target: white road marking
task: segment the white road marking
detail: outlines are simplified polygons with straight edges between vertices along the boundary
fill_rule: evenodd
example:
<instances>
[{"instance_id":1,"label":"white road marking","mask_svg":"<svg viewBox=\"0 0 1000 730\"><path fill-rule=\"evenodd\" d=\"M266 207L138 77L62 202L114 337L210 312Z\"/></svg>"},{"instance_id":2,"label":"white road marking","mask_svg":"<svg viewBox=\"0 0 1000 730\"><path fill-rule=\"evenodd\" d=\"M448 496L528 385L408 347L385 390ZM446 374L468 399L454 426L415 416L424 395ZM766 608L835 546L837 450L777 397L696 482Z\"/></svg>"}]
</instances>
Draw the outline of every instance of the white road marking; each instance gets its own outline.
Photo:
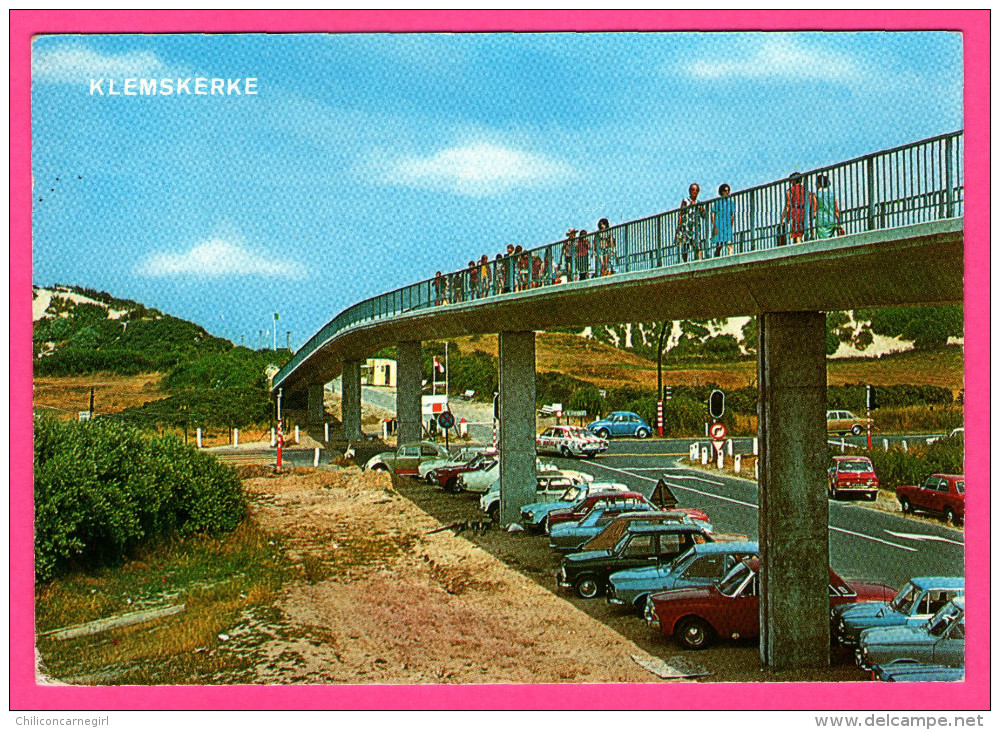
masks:
<instances>
[{"instance_id":1,"label":"white road marking","mask_svg":"<svg viewBox=\"0 0 1000 730\"><path fill-rule=\"evenodd\" d=\"M680 489L723 501L729 502L756 509L760 509L757 504L747 502L676 484L667 483L669 487ZM829 529L835 531L888 545L906 551L917 552L917 549L846 529L828 525ZM606 466L602 464L594 463L594 465L613 471L628 475L638 479L654 482L659 481L652 478L630 473L629 471Z\"/></svg>"},{"instance_id":2,"label":"white road marking","mask_svg":"<svg viewBox=\"0 0 1000 730\"><path fill-rule=\"evenodd\" d=\"M915 533L901 533L888 530L883 531L896 537L907 539L922 541L928 540L931 541L940 541L964 547L964 543L957 541L934 535Z\"/></svg>"}]
</instances>

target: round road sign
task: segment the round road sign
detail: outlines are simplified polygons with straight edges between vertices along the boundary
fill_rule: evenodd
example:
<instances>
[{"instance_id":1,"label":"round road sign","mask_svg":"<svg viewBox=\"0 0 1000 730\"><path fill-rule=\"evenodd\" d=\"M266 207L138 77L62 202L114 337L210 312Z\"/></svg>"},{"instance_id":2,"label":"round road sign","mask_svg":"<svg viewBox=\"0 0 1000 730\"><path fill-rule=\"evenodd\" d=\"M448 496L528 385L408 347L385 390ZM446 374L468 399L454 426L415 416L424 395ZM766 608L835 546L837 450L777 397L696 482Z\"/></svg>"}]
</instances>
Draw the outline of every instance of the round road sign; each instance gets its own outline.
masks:
<instances>
[{"instance_id":1,"label":"round road sign","mask_svg":"<svg viewBox=\"0 0 1000 730\"><path fill-rule=\"evenodd\" d=\"M440 427L444 429L449 429L455 426L455 419L453 414L449 411L445 411L438 415L437 420Z\"/></svg>"},{"instance_id":2,"label":"round road sign","mask_svg":"<svg viewBox=\"0 0 1000 730\"><path fill-rule=\"evenodd\" d=\"M709 433L713 440L721 440L725 438L727 433L726 427L721 423L714 423L710 425Z\"/></svg>"}]
</instances>

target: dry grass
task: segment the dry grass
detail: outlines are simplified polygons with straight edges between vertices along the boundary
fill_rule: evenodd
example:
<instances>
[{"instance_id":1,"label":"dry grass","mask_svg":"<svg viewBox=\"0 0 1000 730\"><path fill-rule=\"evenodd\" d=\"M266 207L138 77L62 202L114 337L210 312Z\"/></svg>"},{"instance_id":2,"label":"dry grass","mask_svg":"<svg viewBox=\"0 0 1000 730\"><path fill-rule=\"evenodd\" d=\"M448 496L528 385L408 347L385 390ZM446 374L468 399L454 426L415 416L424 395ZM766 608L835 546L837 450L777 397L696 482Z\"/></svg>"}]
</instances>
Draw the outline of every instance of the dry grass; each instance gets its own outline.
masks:
<instances>
[{"instance_id":1,"label":"dry grass","mask_svg":"<svg viewBox=\"0 0 1000 730\"><path fill-rule=\"evenodd\" d=\"M89 409L90 388L95 388L94 410L98 413L115 413L131 407L137 407L166 396L159 388L164 375L160 373L150 373L131 376L125 376L107 373L102 373L84 376L52 377L38 377L34 379L34 405L62 417L76 418L78 412Z\"/></svg>"}]
</instances>

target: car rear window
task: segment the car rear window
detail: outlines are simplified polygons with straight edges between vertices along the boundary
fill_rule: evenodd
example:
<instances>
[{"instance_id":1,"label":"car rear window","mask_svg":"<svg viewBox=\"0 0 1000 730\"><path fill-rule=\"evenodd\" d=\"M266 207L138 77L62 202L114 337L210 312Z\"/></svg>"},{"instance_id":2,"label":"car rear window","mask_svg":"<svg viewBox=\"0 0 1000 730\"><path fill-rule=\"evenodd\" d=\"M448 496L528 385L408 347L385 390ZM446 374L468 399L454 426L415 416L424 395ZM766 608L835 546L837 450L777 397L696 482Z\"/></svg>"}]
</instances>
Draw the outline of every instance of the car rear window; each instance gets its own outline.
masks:
<instances>
[{"instance_id":1,"label":"car rear window","mask_svg":"<svg viewBox=\"0 0 1000 730\"><path fill-rule=\"evenodd\" d=\"M963 494L964 494L964 480L960 480L955 482L956 488L958 493Z\"/></svg>"},{"instance_id":2,"label":"car rear window","mask_svg":"<svg viewBox=\"0 0 1000 730\"><path fill-rule=\"evenodd\" d=\"M849 472L856 473L872 471L872 466L870 462L858 460L856 461L841 461L838 469L842 472Z\"/></svg>"}]
</instances>

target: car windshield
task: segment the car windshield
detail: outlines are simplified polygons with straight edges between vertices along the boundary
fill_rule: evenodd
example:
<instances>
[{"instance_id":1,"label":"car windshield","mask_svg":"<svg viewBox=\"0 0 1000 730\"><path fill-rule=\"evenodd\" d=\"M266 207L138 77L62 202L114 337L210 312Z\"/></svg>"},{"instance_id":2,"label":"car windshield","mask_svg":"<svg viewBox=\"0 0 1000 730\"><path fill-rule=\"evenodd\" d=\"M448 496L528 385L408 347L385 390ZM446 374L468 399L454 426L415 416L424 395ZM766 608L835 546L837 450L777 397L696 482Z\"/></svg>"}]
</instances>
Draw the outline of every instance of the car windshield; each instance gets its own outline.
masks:
<instances>
[{"instance_id":1,"label":"car windshield","mask_svg":"<svg viewBox=\"0 0 1000 730\"><path fill-rule=\"evenodd\" d=\"M561 496L560 500L571 502L575 501L582 495L583 491L579 486L570 486Z\"/></svg>"},{"instance_id":2,"label":"car windshield","mask_svg":"<svg viewBox=\"0 0 1000 730\"><path fill-rule=\"evenodd\" d=\"M855 460L853 461L841 461L839 465L839 470L842 472L850 472L855 473L868 472L872 471L872 466L869 461Z\"/></svg>"},{"instance_id":3,"label":"car windshield","mask_svg":"<svg viewBox=\"0 0 1000 730\"><path fill-rule=\"evenodd\" d=\"M893 609L904 614L909 614L919 595L919 590L911 583L906 584L893 599L890 604Z\"/></svg>"},{"instance_id":4,"label":"car windshield","mask_svg":"<svg viewBox=\"0 0 1000 730\"><path fill-rule=\"evenodd\" d=\"M746 562L741 562L739 565L735 566L723 580L719 583L719 591L729 597L733 597L746 580L749 575L753 572Z\"/></svg>"},{"instance_id":5,"label":"car windshield","mask_svg":"<svg viewBox=\"0 0 1000 730\"><path fill-rule=\"evenodd\" d=\"M940 636L957 620L962 616L962 609L957 606L953 603L949 603L938 612L928 623L927 627L928 633L934 636Z\"/></svg>"}]
</instances>

